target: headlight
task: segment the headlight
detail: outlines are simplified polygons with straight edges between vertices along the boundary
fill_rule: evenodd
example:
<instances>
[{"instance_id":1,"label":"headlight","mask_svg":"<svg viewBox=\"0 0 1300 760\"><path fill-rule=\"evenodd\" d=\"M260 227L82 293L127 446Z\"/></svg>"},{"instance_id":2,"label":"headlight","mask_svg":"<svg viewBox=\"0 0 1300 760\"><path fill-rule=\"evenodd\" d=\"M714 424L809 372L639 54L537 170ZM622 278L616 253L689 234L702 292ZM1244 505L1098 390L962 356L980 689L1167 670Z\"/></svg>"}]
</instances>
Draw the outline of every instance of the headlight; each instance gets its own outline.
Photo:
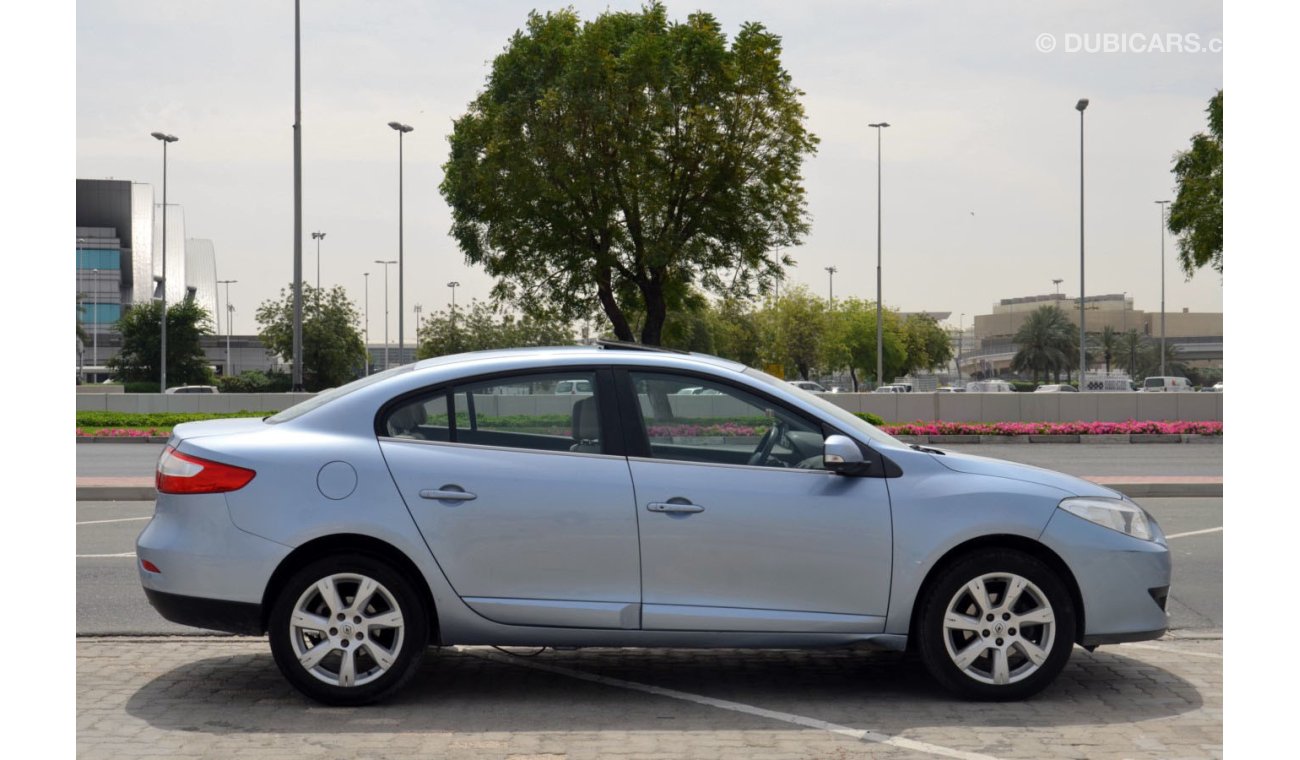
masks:
<instances>
[{"instance_id":1,"label":"headlight","mask_svg":"<svg viewBox=\"0 0 1300 760\"><path fill-rule=\"evenodd\" d=\"M1096 497L1077 497L1065 499L1059 503L1060 508L1084 519L1110 529L1144 540L1156 540L1157 530L1154 523L1140 507L1131 501Z\"/></svg>"}]
</instances>

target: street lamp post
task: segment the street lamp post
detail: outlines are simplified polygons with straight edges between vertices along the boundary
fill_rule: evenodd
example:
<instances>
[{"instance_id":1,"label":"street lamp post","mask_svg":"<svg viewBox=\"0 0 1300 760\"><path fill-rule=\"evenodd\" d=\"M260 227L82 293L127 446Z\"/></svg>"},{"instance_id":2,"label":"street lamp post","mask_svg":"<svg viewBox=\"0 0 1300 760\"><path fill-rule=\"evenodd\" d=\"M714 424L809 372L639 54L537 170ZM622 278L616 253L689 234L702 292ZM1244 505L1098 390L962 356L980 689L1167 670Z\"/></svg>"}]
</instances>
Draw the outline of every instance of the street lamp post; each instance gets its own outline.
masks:
<instances>
[{"instance_id":1,"label":"street lamp post","mask_svg":"<svg viewBox=\"0 0 1300 760\"><path fill-rule=\"evenodd\" d=\"M417 348L419 338L418 334L421 326L422 305L417 303L414 307L414 311L416 319L417 332L416 337L416 342Z\"/></svg>"},{"instance_id":2,"label":"street lamp post","mask_svg":"<svg viewBox=\"0 0 1300 760\"><path fill-rule=\"evenodd\" d=\"M1165 365L1166 359L1165 341L1166 337L1165 316L1166 311L1165 302L1165 241L1166 215L1168 200L1154 201L1160 208L1161 265L1161 311L1160 334L1160 376L1166 376L1166 369Z\"/></svg>"},{"instance_id":3,"label":"street lamp post","mask_svg":"<svg viewBox=\"0 0 1300 760\"><path fill-rule=\"evenodd\" d=\"M396 264L396 261L384 261L380 258L373 261L383 265L383 369L389 368L389 264ZM398 319L402 318L402 314L398 314Z\"/></svg>"},{"instance_id":4,"label":"street lamp post","mask_svg":"<svg viewBox=\"0 0 1300 760\"><path fill-rule=\"evenodd\" d=\"M1085 317L1084 253L1085 249L1084 220L1084 112L1090 102L1087 98L1082 98L1075 104L1080 116L1080 300L1079 304L1080 316L1080 354L1079 391L1086 390L1085 378L1086 374L1086 340Z\"/></svg>"},{"instance_id":5,"label":"street lamp post","mask_svg":"<svg viewBox=\"0 0 1300 760\"><path fill-rule=\"evenodd\" d=\"M99 269L92 269L92 319L91 323L92 345L92 367L98 368L97 355L97 337L98 313L97 304L98 273Z\"/></svg>"},{"instance_id":6,"label":"street lamp post","mask_svg":"<svg viewBox=\"0 0 1300 760\"><path fill-rule=\"evenodd\" d=\"M1063 279L1055 278L1051 280L1053 281L1055 288L1055 292L1059 297L1059 286L1063 281Z\"/></svg>"},{"instance_id":7,"label":"street lamp post","mask_svg":"<svg viewBox=\"0 0 1300 760\"><path fill-rule=\"evenodd\" d=\"M455 333L456 321L456 310L455 289L461 285L458 281L452 281L447 283L447 287L451 288L451 325L453 334Z\"/></svg>"},{"instance_id":8,"label":"street lamp post","mask_svg":"<svg viewBox=\"0 0 1300 760\"><path fill-rule=\"evenodd\" d=\"M957 372L958 385L960 386L962 377L962 372L961 367L964 342L964 318L965 314L961 312L959 320L958 347Z\"/></svg>"},{"instance_id":9,"label":"street lamp post","mask_svg":"<svg viewBox=\"0 0 1300 760\"><path fill-rule=\"evenodd\" d=\"M399 257L397 261L399 269L399 321L398 325L399 341L399 361L403 355L404 343L404 262L403 249L404 232L403 225L404 203L403 194L404 190L403 177L403 139L405 134L413 131L413 127L392 120L388 125L399 133Z\"/></svg>"},{"instance_id":10,"label":"street lamp post","mask_svg":"<svg viewBox=\"0 0 1300 760\"><path fill-rule=\"evenodd\" d=\"M834 276L838 270L836 266L830 266L823 269L829 273L829 301L832 311L834 307L834 301L833 280Z\"/></svg>"},{"instance_id":11,"label":"street lamp post","mask_svg":"<svg viewBox=\"0 0 1300 760\"><path fill-rule=\"evenodd\" d=\"M231 336L233 329L233 308L230 303L230 297L229 286L239 281L233 280L219 280L218 285L226 285L226 291L227 330L226 353L226 372L227 376L233 376L233 370L231 358Z\"/></svg>"},{"instance_id":12,"label":"street lamp post","mask_svg":"<svg viewBox=\"0 0 1300 760\"><path fill-rule=\"evenodd\" d=\"M300 43L300 1L295 0L294 55L294 121L293 125L294 187L293 238L294 243L293 260L293 279L294 301L292 348L293 352L292 389L295 393L304 390L303 377L302 294L302 244L301 141L302 136L301 117L301 66Z\"/></svg>"},{"instance_id":13,"label":"street lamp post","mask_svg":"<svg viewBox=\"0 0 1300 760\"><path fill-rule=\"evenodd\" d=\"M876 345L877 349L876 380L877 387L883 382L883 329L881 268L882 252L882 157L881 152L883 128L887 128L891 125L885 121L868 125L877 130L878 142L878 186L877 190L878 202L878 226L877 296Z\"/></svg>"},{"instance_id":14,"label":"street lamp post","mask_svg":"<svg viewBox=\"0 0 1300 760\"><path fill-rule=\"evenodd\" d=\"M165 392L167 385L166 377L167 299L166 289L167 259L167 248L166 244L167 230L167 144L178 141L176 136L159 132L152 132L151 136L163 142L163 209L162 232L162 252L161 301L162 307L160 320L161 324L160 391Z\"/></svg>"},{"instance_id":15,"label":"street lamp post","mask_svg":"<svg viewBox=\"0 0 1300 760\"><path fill-rule=\"evenodd\" d=\"M365 376L369 375L370 362L368 329L369 325L368 310L368 298L369 294L368 283L369 272L363 273L365 285L364 310L364 338L366 346L366 361Z\"/></svg>"},{"instance_id":16,"label":"street lamp post","mask_svg":"<svg viewBox=\"0 0 1300 760\"><path fill-rule=\"evenodd\" d=\"M320 246L321 242L327 234L323 232L312 232L311 235L316 242L317 263L316 272L316 294L317 306L319 309L320 289L321 285L320 280Z\"/></svg>"}]
</instances>

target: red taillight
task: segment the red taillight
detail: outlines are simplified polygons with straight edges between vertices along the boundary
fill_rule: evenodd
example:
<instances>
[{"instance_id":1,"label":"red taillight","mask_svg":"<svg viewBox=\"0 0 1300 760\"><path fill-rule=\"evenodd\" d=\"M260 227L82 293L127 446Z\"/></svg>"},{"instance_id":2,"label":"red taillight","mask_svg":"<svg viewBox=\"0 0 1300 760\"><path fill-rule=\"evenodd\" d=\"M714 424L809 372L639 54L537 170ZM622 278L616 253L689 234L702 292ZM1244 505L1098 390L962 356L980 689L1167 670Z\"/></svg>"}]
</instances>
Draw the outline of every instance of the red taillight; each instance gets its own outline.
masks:
<instances>
[{"instance_id":1,"label":"red taillight","mask_svg":"<svg viewBox=\"0 0 1300 760\"><path fill-rule=\"evenodd\" d=\"M148 572L156 574L162 574L159 568L151 562L147 560L142 560L141 565L142 569Z\"/></svg>"},{"instance_id":2,"label":"red taillight","mask_svg":"<svg viewBox=\"0 0 1300 760\"><path fill-rule=\"evenodd\" d=\"M156 474L156 487L160 493L179 494L223 493L240 489L255 477L255 471L179 453L173 446L168 446L160 457Z\"/></svg>"}]
</instances>

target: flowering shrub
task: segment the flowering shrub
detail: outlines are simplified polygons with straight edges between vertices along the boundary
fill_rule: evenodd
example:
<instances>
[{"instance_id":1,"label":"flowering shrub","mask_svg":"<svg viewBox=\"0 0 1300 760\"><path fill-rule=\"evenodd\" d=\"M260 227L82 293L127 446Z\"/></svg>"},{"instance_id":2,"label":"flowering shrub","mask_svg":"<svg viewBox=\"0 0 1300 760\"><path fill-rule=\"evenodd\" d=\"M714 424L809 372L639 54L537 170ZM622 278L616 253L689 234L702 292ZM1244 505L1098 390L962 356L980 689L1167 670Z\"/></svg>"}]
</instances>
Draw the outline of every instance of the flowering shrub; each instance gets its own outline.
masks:
<instances>
[{"instance_id":1,"label":"flowering shrub","mask_svg":"<svg viewBox=\"0 0 1300 760\"><path fill-rule=\"evenodd\" d=\"M1009 422L987 423L934 421L882 425L881 430L892 435L1072 435L1139 434L1196 434L1222 436L1224 423L1213 421L1142 421L1129 420L1122 422Z\"/></svg>"},{"instance_id":2,"label":"flowering shrub","mask_svg":"<svg viewBox=\"0 0 1300 760\"><path fill-rule=\"evenodd\" d=\"M106 428L95 430L87 430L78 427L75 434L79 437L109 437L120 438L125 437L130 438L139 437L162 436L169 435L170 431L153 428L143 429L135 428L131 429L125 428Z\"/></svg>"}]
</instances>

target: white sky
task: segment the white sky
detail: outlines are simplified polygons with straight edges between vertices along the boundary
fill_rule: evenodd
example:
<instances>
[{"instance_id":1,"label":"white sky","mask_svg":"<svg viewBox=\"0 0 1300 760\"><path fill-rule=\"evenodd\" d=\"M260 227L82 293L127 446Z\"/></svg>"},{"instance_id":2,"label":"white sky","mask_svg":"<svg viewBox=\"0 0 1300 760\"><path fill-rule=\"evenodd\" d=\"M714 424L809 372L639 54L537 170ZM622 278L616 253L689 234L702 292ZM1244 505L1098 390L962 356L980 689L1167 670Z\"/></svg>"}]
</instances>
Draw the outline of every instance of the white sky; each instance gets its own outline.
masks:
<instances>
[{"instance_id":1,"label":"white sky","mask_svg":"<svg viewBox=\"0 0 1300 760\"><path fill-rule=\"evenodd\" d=\"M1040 2L750 2L669 3L674 20L697 8L713 11L730 35L745 21L759 21L784 38L784 62L804 97L810 129L822 139L819 153L804 165L813 232L792 254L799 264L789 277L826 295L826 266L837 265L836 296L874 297L876 245L875 120L893 124L884 134L884 301L893 308L920 310L985 313L998 298L1053 292L1052 278L1063 278L1062 292L1078 293L1078 97L1087 98L1087 293L1131 292L1137 309L1159 309L1159 212L1153 200L1172 197L1171 156L1205 125L1205 103L1223 83L1220 53L1065 53L1068 33L1198 34L1203 43L1222 36L1221 3L1171 0L1138 4L1117 0L1067 6ZM169 152L169 197L184 206L188 236L214 240L220 279L234 279L235 332L254 332L253 311L292 279L293 14L290 2L100 0L77 3L76 176L161 183L161 149L148 133L162 130L181 137ZM382 335L382 269L372 261L397 255L397 134L385 125L395 119L415 126L405 145L407 335L413 339L415 303L430 311L448 304L450 279L459 281L458 301L487 296L491 278L467 266L449 234L450 213L438 190L451 124L484 84L490 62L533 8L559 7L507 0L466 2L336 0L302 3L304 278L315 277L314 230L323 230L322 283L345 285L361 305L365 272L370 271L371 338ZM1207 269L1186 284L1174 264L1169 240L1168 309L1221 310L1221 277ZM640 2L575 2L582 19L606 9L637 9ZM1040 53L1035 42L1042 32L1057 36L1057 51ZM396 267L391 268L392 335L396 341Z\"/></svg>"}]
</instances>

